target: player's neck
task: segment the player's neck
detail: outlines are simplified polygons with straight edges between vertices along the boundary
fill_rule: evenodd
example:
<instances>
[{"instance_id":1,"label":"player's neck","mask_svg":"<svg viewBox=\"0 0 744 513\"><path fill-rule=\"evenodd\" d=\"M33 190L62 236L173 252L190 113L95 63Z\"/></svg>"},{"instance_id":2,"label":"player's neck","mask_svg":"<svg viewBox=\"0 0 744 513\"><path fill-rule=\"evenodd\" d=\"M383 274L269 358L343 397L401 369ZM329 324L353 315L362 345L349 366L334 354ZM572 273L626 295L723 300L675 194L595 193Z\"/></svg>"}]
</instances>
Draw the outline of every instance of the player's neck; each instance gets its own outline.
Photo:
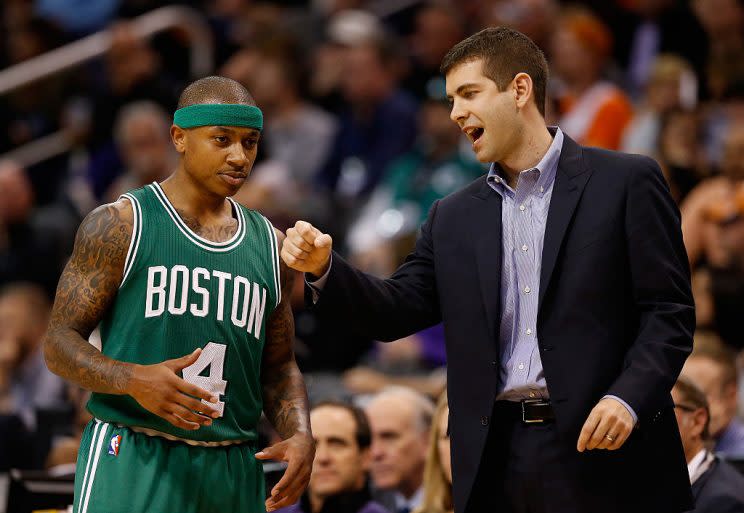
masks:
<instances>
[{"instance_id":1,"label":"player's neck","mask_svg":"<svg viewBox=\"0 0 744 513\"><path fill-rule=\"evenodd\" d=\"M221 216L226 212L230 215L231 208L224 196L215 195L203 187L196 183L181 170L176 172L160 184L169 200L177 210L188 213L189 215L202 220L213 219L217 216Z\"/></svg>"}]
</instances>

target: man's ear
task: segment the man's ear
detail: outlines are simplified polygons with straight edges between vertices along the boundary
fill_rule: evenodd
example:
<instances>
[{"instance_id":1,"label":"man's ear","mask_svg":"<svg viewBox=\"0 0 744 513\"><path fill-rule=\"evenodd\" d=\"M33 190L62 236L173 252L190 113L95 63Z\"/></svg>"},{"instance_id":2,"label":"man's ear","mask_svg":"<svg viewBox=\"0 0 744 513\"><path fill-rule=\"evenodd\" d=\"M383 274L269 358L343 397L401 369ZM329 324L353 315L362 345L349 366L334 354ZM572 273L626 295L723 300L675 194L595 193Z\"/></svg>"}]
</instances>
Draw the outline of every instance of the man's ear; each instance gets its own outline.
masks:
<instances>
[{"instance_id":1,"label":"man's ear","mask_svg":"<svg viewBox=\"0 0 744 513\"><path fill-rule=\"evenodd\" d=\"M692 411L691 420L694 424L695 435L702 436L704 429L705 424L708 419L706 412L704 408L699 408L693 412Z\"/></svg>"},{"instance_id":2,"label":"man's ear","mask_svg":"<svg viewBox=\"0 0 744 513\"><path fill-rule=\"evenodd\" d=\"M514 77L512 83L512 87L517 105L520 109L525 107L531 99L534 93L532 78L527 73L521 72Z\"/></svg>"},{"instance_id":3,"label":"man's ear","mask_svg":"<svg viewBox=\"0 0 744 513\"><path fill-rule=\"evenodd\" d=\"M177 152L182 154L185 153L186 139L187 135L184 129L176 125L172 125L170 131L171 139L174 145Z\"/></svg>"}]
</instances>

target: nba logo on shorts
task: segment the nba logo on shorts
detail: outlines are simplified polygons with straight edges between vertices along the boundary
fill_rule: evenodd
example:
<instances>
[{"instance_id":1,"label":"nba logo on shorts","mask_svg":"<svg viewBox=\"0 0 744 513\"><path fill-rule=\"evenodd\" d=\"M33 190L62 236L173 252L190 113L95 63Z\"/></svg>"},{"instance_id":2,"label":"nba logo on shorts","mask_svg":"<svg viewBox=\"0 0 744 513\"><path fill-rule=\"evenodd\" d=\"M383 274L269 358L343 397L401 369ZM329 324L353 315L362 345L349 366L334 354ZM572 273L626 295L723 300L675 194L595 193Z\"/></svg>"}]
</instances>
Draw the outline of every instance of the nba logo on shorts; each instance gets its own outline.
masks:
<instances>
[{"instance_id":1,"label":"nba logo on shorts","mask_svg":"<svg viewBox=\"0 0 744 513\"><path fill-rule=\"evenodd\" d=\"M108 453L108 454L116 456L118 456L121 439L121 435L115 435L111 438L109 446Z\"/></svg>"}]
</instances>

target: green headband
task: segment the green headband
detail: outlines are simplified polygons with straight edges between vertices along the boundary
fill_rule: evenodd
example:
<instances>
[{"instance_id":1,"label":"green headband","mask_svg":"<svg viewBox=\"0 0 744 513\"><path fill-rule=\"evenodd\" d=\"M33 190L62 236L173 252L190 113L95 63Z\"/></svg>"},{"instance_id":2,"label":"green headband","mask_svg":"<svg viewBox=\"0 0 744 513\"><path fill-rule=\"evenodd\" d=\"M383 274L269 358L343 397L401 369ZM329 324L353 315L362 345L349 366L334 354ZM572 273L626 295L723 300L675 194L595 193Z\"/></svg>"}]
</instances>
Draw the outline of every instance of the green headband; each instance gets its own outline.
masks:
<instances>
[{"instance_id":1,"label":"green headband","mask_svg":"<svg viewBox=\"0 0 744 513\"><path fill-rule=\"evenodd\" d=\"M174 114L174 124L182 128L189 128L205 126L235 126L252 128L262 130L263 126L263 116L261 111L258 107L244 104L196 104L176 110Z\"/></svg>"}]
</instances>

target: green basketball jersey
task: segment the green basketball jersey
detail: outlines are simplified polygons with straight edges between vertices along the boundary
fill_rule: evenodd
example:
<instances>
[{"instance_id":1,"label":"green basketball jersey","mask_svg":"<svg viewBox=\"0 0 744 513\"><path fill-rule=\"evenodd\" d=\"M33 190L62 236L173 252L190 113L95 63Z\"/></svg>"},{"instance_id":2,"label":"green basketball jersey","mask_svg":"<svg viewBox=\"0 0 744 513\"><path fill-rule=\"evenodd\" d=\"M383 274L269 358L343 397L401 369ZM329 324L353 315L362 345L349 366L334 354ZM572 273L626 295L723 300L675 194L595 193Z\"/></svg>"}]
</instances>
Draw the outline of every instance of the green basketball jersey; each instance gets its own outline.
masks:
<instances>
[{"instance_id":1,"label":"green basketball jersey","mask_svg":"<svg viewBox=\"0 0 744 513\"><path fill-rule=\"evenodd\" d=\"M255 429L262 410L262 390L260 376L262 353L269 316L281 300L277 240L271 224L260 214L240 206L229 198L239 225L235 234L228 242L216 243L200 237L183 222L158 183L122 195L131 202L134 213L134 230L123 273L123 280L114 303L100 325L103 354L117 360L141 364L153 364L184 356L199 348L203 350L197 362L183 371L184 379L218 396L220 402L214 406L222 411L221 417L195 431L182 430L144 409L130 396L93 393L88 405L89 411L97 418L107 422L151 429L185 439L212 442L230 440L254 440L258 437Z\"/></svg>"}]
</instances>

